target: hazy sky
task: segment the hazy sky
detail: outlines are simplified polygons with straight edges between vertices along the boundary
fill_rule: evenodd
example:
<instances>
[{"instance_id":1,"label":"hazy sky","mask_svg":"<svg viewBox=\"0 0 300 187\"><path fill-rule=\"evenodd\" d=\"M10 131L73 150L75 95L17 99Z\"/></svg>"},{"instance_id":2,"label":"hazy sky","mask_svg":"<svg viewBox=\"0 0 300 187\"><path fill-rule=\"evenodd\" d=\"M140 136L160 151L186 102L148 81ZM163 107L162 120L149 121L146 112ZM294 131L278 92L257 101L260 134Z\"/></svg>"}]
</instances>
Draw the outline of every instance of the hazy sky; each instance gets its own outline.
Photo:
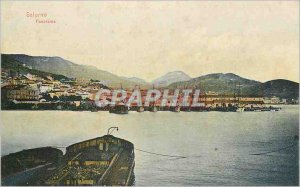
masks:
<instances>
[{"instance_id":1,"label":"hazy sky","mask_svg":"<svg viewBox=\"0 0 300 187\"><path fill-rule=\"evenodd\" d=\"M298 82L299 68L299 1L265 1L261 2L257 1L216 1L198 1L152 2L148 1L140 2L67 2L27 2L21 1L17 2L1 1L1 53L20 53L32 55L59 56L79 64L92 65L121 76L135 76L150 81L170 71L181 70L194 77L210 73L223 72L232 72L247 78L263 81L279 78L289 79ZM28 18L26 12L47 13L47 17L39 20L55 20L55 24L36 23L36 18Z\"/></svg>"}]
</instances>

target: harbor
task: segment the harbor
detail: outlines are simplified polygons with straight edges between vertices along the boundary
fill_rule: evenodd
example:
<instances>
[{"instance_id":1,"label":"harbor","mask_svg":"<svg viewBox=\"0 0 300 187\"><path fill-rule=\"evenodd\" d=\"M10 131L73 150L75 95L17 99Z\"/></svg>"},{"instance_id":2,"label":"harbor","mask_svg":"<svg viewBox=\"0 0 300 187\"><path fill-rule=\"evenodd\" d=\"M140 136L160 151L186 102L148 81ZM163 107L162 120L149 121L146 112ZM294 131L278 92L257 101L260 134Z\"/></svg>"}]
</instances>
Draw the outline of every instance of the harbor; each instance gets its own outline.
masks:
<instances>
[{"instance_id":1,"label":"harbor","mask_svg":"<svg viewBox=\"0 0 300 187\"><path fill-rule=\"evenodd\" d=\"M121 97L115 102L111 104L112 96L105 97L98 100L92 100L88 99L75 101L76 100L64 101L53 101L49 102L13 100L3 107L4 110L29 110L42 111L46 110L67 111L89 111L93 112L104 111L109 111L109 113L127 114L131 111L143 112L147 111L154 112L160 111L183 112L207 112L211 111L228 112L249 112L280 111L282 106L288 104L283 104L279 102L269 102L262 97L239 97L227 96L221 97L217 95L210 95L200 95L197 100L192 94L187 97L180 95L174 100L171 95L165 98L161 96L150 102L145 99L145 95L141 97L140 101L136 101L132 102L130 95L120 100ZM104 105L98 104L99 102L108 103Z\"/></svg>"},{"instance_id":2,"label":"harbor","mask_svg":"<svg viewBox=\"0 0 300 187\"><path fill-rule=\"evenodd\" d=\"M8 0L1 2L1 66L1 186L299 186L299 7L300 1L212 1L208 0L196 1L75 1L21 2Z\"/></svg>"},{"instance_id":3,"label":"harbor","mask_svg":"<svg viewBox=\"0 0 300 187\"><path fill-rule=\"evenodd\" d=\"M298 184L298 143L294 138L299 129L298 106L292 105L280 105L280 112L246 112L242 113L234 112L219 112L215 111L207 112L141 112L130 111L128 115L115 115L105 111L94 112L86 111L3 111L2 116L5 120L3 124L2 146L2 154L5 155L25 149L48 146L67 147L77 142L82 142L107 134L107 129L113 126L111 122L119 127L119 131L114 131L113 136L127 140L134 144L135 162L134 170L135 184L139 186L146 185L230 185L294 185ZM186 158L171 157L155 155L135 150L138 149L166 155L182 156ZM277 151L261 155L252 155L272 151ZM35 118L28 118L34 114ZM65 153L65 148L60 149ZM53 122L53 118L58 119Z\"/></svg>"}]
</instances>

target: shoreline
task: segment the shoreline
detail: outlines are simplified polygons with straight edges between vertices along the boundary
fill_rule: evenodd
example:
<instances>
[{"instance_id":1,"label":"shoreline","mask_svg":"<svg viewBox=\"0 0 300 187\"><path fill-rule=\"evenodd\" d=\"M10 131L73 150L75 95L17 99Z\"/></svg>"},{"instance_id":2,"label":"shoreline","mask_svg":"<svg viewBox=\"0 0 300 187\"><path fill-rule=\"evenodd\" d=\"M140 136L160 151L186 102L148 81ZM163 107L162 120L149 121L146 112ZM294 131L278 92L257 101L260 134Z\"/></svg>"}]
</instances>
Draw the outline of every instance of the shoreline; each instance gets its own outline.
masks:
<instances>
[{"instance_id":1,"label":"shoreline","mask_svg":"<svg viewBox=\"0 0 300 187\"><path fill-rule=\"evenodd\" d=\"M170 108L162 108L158 107L157 106L158 110L154 112L150 110L148 109L150 108L144 108L147 110L140 112L138 112L136 107L128 108L128 112L135 112L140 113L145 112L149 112L153 113L158 112L171 112L175 113L182 112L235 112L237 111L227 110L231 108L230 107L226 107L210 108L209 107L205 108L189 108L189 110L183 110L175 111ZM39 109L35 108L37 109L1 109L1 111L59 111L66 112L64 111L81 112L109 112L111 108L105 109L98 108L78 109L51 109ZM246 110L243 112L264 112L269 111L273 109L277 109L281 110L283 108L281 107L290 106L299 106L299 104L267 104L256 109L265 109L261 111L260 110L254 111L256 110ZM252 108L244 107L246 109L250 109Z\"/></svg>"}]
</instances>

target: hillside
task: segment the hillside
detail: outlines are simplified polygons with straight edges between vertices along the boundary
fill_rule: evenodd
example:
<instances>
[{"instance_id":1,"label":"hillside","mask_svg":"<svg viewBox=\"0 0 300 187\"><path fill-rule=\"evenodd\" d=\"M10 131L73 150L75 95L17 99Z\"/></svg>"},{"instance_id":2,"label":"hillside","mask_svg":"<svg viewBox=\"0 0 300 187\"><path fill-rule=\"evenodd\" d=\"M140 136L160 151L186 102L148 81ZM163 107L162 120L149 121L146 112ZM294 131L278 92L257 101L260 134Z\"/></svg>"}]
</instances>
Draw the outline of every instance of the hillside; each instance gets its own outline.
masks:
<instances>
[{"instance_id":1,"label":"hillside","mask_svg":"<svg viewBox=\"0 0 300 187\"><path fill-rule=\"evenodd\" d=\"M64 59L60 57L31 56L20 54L1 54L2 59L3 57L7 61L16 61L22 64L26 64L26 66L30 66L38 70L55 74L60 74L72 78L81 78L101 80L105 82L108 85L112 87L120 87L120 83L125 87L134 87L137 83L131 81L120 77L109 72L97 69L96 67L76 64L70 61Z\"/></svg>"},{"instance_id":2,"label":"hillside","mask_svg":"<svg viewBox=\"0 0 300 187\"><path fill-rule=\"evenodd\" d=\"M268 97L273 96L277 96L281 98L286 98L290 99L293 98L297 98L299 93L299 83L294 82L287 80L277 79L279 80L273 80L263 83L257 81L246 79L234 74L230 73L222 74L224 73L217 73L213 74L210 74L191 79L192 80L174 83L167 87L172 89L179 88L199 88L206 91L212 91L216 92L220 94L233 95L235 90L237 91L240 83L240 94L248 96L263 96Z\"/></svg>"},{"instance_id":3,"label":"hillside","mask_svg":"<svg viewBox=\"0 0 300 187\"><path fill-rule=\"evenodd\" d=\"M128 77L130 78L126 77L122 77L123 79L133 82L137 84L138 85L136 86L141 85L144 87L146 87L146 88L151 86L152 85L143 79L136 77Z\"/></svg>"},{"instance_id":4,"label":"hillside","mask_svg":"<svg viewBox=\"0 0 300 187\"><path fill-rule=\"evenodd\" d=\"M264 95L269 97L273 95L283 98L297 98L299 95L299 83L294 82L292 81L281 79L278 79L274 80L268 81L264 83L263 84Z\"/></svg>"},{"instance_id":5,"label":"hillside","mask_svg":"<svg viewBox=\"0 0 300 187\"><path fill-rule=\"evenodd\" d=\"M188 75L181 71L176 71L174 72L170 72L156 79L152 83L156 88L160 87L164 87L172 89L181 88L179 89L188 88L199 88L205 91L213 91L221 94L232 95L237 92L239 86L240 88L240 94L246 96L264 96L268 97L273 96L277 96L281 98L294 99L298 98L299 92L299 83L294 82L287 80L280 79L268 81L264 83L244 78L232 73L218 73L210 74L194 78L190 78ZM36 56L36 57L25 55L12 55L2 54L2 67L23 73L29 73L44 76L50 75L58 80L72 78L84 78L105 81L110 86L119 88L121 84L125 88L132 88L136 85L140 85L142 89L151 87L151 85L142 79L135 77L127 78L118 76L91 66L79 65L59 57L42 57ZM26 67L22 65L26 63ZM33 69L27 68L31 66Z\"/></svg>"},{"instance_id":6,"label":"hillside","mask_svg":"<svg viewBox=\"0 0 300 187\"><path fill-rule=\"evenodd\" d=\"M7 69L8 69L15 73L18 72L24 74L30 73L31 74L37 75L41 77L46 78L48 75L52 77L56 80L60 80L63 79L68 80L69 78L63 75L55 74L47 72L41 71L35 69L31 69L25 66L24 68L23 63L22 63L17 60L9 58L11 57L6 56L2 56L1 61L1 67Z\"/></svg>"},{"instance_id":7,"label":"hillside","mask_svg":"<svg viewBox=\"0 0 300 187\"><path fill-rule=\"evenodd\" d=\"M191 79L192 80L174 83L168 86L168 87L172 89L179 88L199 88L206 91L212 91L217 92L221 94L225 93L226 94L232 94L234 93L234 89L238 87L238 84L240 84L241 90L241 94L244 94L246 89L247 90L247 94L256 95L258 90L249 89L256 85L260 85L261 83L257 81L246 79L234 74L230 73L225 74L221 73L216 73L214 74L210 74Z\"/></svg>"}]
</instances>

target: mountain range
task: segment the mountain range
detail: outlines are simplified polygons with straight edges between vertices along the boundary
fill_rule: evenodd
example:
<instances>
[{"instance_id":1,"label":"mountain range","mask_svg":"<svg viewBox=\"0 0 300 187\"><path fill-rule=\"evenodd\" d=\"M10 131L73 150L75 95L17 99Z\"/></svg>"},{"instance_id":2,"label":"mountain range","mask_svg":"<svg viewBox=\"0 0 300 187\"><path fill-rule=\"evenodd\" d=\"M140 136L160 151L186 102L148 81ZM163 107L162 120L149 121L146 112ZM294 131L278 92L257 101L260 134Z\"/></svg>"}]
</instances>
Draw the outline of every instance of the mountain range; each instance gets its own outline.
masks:
<instances>
[{"instance_id":1,"label":"mountain range","mask_svg":"<svg viewBox=\"0 0 300 187\"><path fill-rule=\"evenodd\" d=\"M243 96L262 96L266 97L277 96L281 98L294 99L298 98L299 94L299 83L287 80L282 79L278 79L265 82L261 82L244 78L239 76L232 73L217 73L213 74L210 74L191 79L187 81L177 82L172 84L167 87L171 89L180 88L199 88L200 90L216 92L220 94L230 95L239 94Z\"/></svg>"},{"instance_id":2,"label":"mountain range","mask_svg":"<svg viewBox=\"0 0 300 187\"><path fill-rule=\"evenodd\" d=\"M100 80L107 83L107 85L114 88L122 86L128 88L132 88L138 84L141 88L149 88L153 85L156 87L165 87L170 89L183 88L199 88L206 91L213 91L222 94L232 95L239 90L241 95L256 96L279 96L277 97L292 99L298 98L299 92L299 83L282 79L272 80L265 82L261 82L244 78L232 73L218 73L210 74L193 78L181 71L170 72L150 82L146 82L146 81L137 77L124 77L115 75L111 73L92 66L82 65L77 64L59 57L32 56L21 54L1 54L1 66L10 68L14 66L24 67L24 63L28 67L32 67L31 71L46 72L53 74L53 76L75 78L77 77L89 79Z\"/></svg>"},{"instance_id":3,"label":"mountain range","mask_svg":"<svg viewBox=\"0 0 300 187\"><path fill-rule=\"evenodd\" d=\"M76 64L70 61L64 59L60 57L31 56L22 54L1 54L2 59L2 63L8 63L11 61L19 62L22 66L24 64L27 66L37 70L51 73L56 74L63 75L70 78L74 78L78 77L82 78L91 79L102 80L107 84L112 87L120 87L121 83L125 87L134 87L137 83L113 74L109 72L103 70L99 70L98 68L92 66L82 65ZM140 85L143 86L145 85Z\"/></svg>"}]
</instances>

